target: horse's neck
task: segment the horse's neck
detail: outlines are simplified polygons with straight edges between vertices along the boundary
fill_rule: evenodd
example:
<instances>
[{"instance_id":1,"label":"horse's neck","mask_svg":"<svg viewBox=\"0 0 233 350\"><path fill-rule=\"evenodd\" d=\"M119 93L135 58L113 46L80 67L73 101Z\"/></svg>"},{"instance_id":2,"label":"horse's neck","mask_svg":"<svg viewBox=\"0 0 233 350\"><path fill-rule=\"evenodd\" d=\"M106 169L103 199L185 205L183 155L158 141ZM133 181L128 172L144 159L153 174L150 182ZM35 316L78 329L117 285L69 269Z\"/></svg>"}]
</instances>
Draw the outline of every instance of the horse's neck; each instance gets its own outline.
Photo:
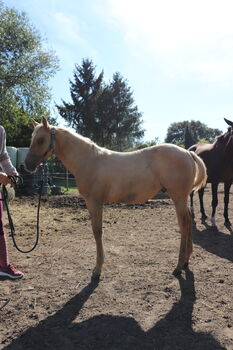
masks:
<instances>
[{"instance_id":1,"label":"horse's neck","mask_svg":"<svg viewBox=\"0 0 233 350\"><path fill-rule=\"evenodd\" d=\"M225 151L226 161L229 165L229 167L233 173L233 147L232 140L229 140L229 143L228 143Z\"/></svg>"},{"instance_id":2,"label":"horse's neck","mask_svg":"<svg viewBox=\"0 0 233 350\"><path fill-rule=\"evenodd\" d=\"M56 156L71 173L75 174L78 170L78 168L82 168L85 162L86 164L89 157L88 157L91 152L91 145L87 143L81 138L77 137L71 133L67 132L64 130L58 128L56 133L55 140L55 152L54 152Z\"/></svg>"},{"instance_id":3,"label":"horse's neck","mask_svg":"<svg viewBox=\"0 0 233 350\"><path fill-rule=\"evenodd\" d=\"M233 143L231 139L225 140L221 140L221 139L216 141L214 149L215 153L215 158L216 160L219 159L224 162L224 169L229 169L229 171L233 171Z\"/></svg>"},{"instance_id":4,"label":"horse's neck","mask_svg":"<svg viewBox=\"0 0 233 350\"><path fill-rule=\"evenodd\" d=\"M227 140L224 140L224 144L222 145L221 150L223 154L224 158L231 160L232 160L233 154L233 146L232 137L231 134Z\"/></svg>"}]
</instances>

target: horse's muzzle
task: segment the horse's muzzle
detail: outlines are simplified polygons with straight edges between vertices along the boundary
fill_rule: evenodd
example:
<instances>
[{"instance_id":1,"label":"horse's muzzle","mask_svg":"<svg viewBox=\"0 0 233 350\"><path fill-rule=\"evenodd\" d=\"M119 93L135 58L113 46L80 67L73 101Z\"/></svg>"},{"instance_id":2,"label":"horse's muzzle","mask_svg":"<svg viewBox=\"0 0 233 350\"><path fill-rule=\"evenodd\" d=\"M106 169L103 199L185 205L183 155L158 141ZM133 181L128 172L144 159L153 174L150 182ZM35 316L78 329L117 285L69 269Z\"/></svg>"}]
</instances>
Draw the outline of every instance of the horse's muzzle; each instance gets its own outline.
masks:
<instances>
[{"instance_id":1,"label":"horse's muzzle","mask_svg":"<svg viewBox=\"0 0 233 350\"><path fill-rule=\"evenodd\" d=\"M35 154L29 151L25 159L24 165L26 170L31 173L35 172L37 168L42 161L43 160L43 156Z\"/></svg>"}]
</instances>

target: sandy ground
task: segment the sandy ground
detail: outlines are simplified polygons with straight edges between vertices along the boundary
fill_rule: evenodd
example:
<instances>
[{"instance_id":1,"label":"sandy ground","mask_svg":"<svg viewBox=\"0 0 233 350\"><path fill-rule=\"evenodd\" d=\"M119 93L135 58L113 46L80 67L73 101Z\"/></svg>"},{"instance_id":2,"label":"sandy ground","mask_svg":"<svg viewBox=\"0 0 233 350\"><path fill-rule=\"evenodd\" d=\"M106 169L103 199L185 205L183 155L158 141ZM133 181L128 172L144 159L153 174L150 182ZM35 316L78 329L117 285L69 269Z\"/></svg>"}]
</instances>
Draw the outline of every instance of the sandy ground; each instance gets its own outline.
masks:
<instances>
[{"instance_id":1,"label":"sandy ground","mask_svg":"<svg viewBox=\"0 0 233 350\"><path fill-rule=\"evenodd\" d=\"M157 199L143 205L134 206L118 205L106 205L104 212L104 233L105 263L100 281L91 281L91 273L95 263L95 244L92 235L88 213L83 202L76 196L59 196L43 197L41 212L41 235L38 247L30 254L21 254L14 248L10 239L8 244L11 261L24 272L25 276L22 280L13 282L8 280L0 280L0 349L19 350L55 349L60 350L86 349L105 350L122 350L126 349L155 350L217 350L222 349L233 350L233 233L223 225L223 195L220 188L218 212L216 218L217 228L211 227L208 219L205 225L200 222L196 195L195 202L196 219L193 223L194 250L190 263L190 270L183 272L181 278L176 278L171 274L177 263L180 238L173 202L169 199ZM14 220L17 234L17 241L24 250L33 244L35 232L37 198L24 197L15 199L10 206ZM205 198L207 213L210 213L210 194L208 188ZM229 216L233 223L231 199Z\"/></svg>"}]
</instances>

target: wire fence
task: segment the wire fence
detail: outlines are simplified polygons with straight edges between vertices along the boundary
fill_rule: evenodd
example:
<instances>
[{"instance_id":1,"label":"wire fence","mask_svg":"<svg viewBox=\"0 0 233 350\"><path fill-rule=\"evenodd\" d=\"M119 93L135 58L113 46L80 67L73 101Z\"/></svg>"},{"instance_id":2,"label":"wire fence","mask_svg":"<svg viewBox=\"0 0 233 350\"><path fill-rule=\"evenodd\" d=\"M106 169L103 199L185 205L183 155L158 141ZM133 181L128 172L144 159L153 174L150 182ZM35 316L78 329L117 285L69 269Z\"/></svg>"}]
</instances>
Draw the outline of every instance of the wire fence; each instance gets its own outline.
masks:
<instances>
[{"instance_id":1,"label":"wire fence","mask_svg":"<svg viewBox=\"0 0 233 350\"><path fill-rule=\"evenodd\" d=\"M59 194L73 192L77 192L76 180L72 174L66 170L64 166L57 159L55 163L54 159L52 162L48 162L42 166L39 166L38 170L34 173L30 174L25 170L24 166L20 166L19 173L23 180L23 183L18 187L16 191L16 195L33 195L37 193L42 181L43 183L42 194Z\"/></svg>"},{"instance_id":2,"label":"wire fence","mask_svg":"<svg viewBox=\"0 0 233 350\"><path fill-rule=\"evenodd\" d=\"M12 163L19 173L20 176L22 177L23 183L18 186L16 190L16 195L32 195L37 193L43 179L43 185L42 194L58 194L66 192L76 192L77 190L76 182L74 177L55 156L51 157L43 166L39 166L36 172L32 173L32 174L26 171L24 165L25 157L29 149L28 147L22 148L18 148L7 146L7 150L10 157Z\"/></svg>"}]
</instances>

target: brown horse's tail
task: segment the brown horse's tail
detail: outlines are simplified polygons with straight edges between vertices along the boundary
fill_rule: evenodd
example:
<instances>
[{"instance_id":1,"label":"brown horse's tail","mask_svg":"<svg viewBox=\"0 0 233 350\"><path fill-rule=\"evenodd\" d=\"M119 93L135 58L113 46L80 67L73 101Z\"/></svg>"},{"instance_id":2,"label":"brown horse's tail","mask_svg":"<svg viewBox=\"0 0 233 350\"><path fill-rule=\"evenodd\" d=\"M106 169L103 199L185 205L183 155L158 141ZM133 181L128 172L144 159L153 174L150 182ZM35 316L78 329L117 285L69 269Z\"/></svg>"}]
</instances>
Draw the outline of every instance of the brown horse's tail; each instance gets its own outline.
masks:
<instances>
[{"instance_id":1,"label":"brown horse's tail","mask_svg":"<svg viewBox=\"0 0 233 350\"><path fill-rule=\"evenodd\" d=\"M189 151L195 163L196 169L196 173L192 190L195 191L199 190L200 188L205 186L207 179L207 172L206 167L203 161L195 152L191 151Z\"/></svg>"}]
</instances>

